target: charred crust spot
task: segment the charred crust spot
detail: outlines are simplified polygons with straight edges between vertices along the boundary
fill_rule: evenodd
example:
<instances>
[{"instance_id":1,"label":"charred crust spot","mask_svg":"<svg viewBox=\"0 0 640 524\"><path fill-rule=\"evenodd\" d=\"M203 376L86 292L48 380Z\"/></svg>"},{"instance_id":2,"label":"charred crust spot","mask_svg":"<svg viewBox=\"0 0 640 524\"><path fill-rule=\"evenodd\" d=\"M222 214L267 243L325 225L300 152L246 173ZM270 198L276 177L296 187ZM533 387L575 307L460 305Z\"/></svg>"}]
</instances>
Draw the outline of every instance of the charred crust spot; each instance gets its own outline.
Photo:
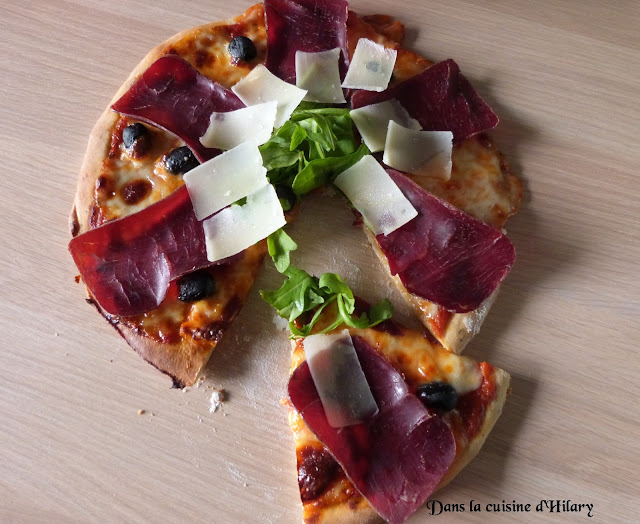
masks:
<instances>
[{"instance_id":1,"label":"charred crust spot","mask_svg":"<svg viewBox=\"0 0 640 524\"><path fill-rule=\"evenodd\" d=\"M120 191L120 195L124 202L130 205L135 205L148 196L152 188L151 184L148 180L142 179L137 179L125 185Z\"/></svg>"},{"instance_id":2,"label":"charred crust spot","mask_svg":"<svg viewBox=\"0 0 640 524\"><path fill-rule=\"evenodd\" d=\"M112 326L116 327L120 322L119 317L105 313L99 305L92 297L85 299L88 304L96 308L96 309Z\"/></svg>"},{"instance_id":3,"label":"charred crust spot","mask_svg":"<svg viewBox=\"0 0 640 524\"><path fill-rule=\"evenodd\" d=\"M203 326L190 331L191 334L194 340L206 340L218 343L224 332L224 331L237 315L242 307L242 300L235 294L226 304L222 313L220 319Z\"/></svg>"},{"instance_id":4,"label":"charred crust spot","mask_svg":"<svg viewBox=\"0 0 640 524\"><path fill-rule=\"evenodd\" d=\"M95 191L98 198L102 197L107 199L112 197L115 195L113 179L107 175L102 174L96 181Z\"/></svg>"},{"instance_id":5,"label":"charred crust spot","mask_svg":"<svg viewBox=\"0 0 640 524\"><path fill-rule=\"evenodd\" d=\"M159 338L161 342L171 345L177 344L181 342L181 337L179 331L173 330L167 332L161 331L158 338Z\"/></svg>"},{"instance_id":6,"label":"charred crust spot","mask_svg":"<svg viewBox=\"0 0 640 524\"><path fill-rule=\"evenodd\" d=\"M387 359L391 365L404 376L404 373L401 371L411 367L410 359L406 354L400 353L394 353L389 357Z\"/></svg>"},{"instance_id":7,"label":"charred crust spot","mask_svg":"<svg viewBox=\"0 0 640 524\"><path fill-rule=\"evenodd\" d=\"M172 389L182 389L185 387L185 383L176 377L173 376L169 374L168 375L172 380Z\"/></svg>"},{"instance_id":8,"label":"charred crust spot","mask_svg":"<svg viewBox=\"0 0 640 524\"><path fill-rule=\"evenodd\" d=\"M308 502L316 499L324 493L339 470L339 465L330 453L324 447L320 448L308 446L297 451L298 483L302 502Z\"/></svg>"},{"instance_id":9,"label":"charred crust spot","mask_svg":"<svg viewBox=\"0 0 640 524\"><path fill-rule=\"evenodd\" d=\"M96 189L98 190L102 190L109 186L110 180L108 176L102 175L97 179L96 184Z\"/></svg>"},{"instance_id":10,"label":"charred crust spot","mask_svg":"<svg viewBox=\"0 0 640 524\"><path fill-rule=\"evenodd\" d=\"M167 48L165 52L165 54L178 55L178 51L173 47L172 46L168 48Z\"/></svg>"},{"instance_id":11,"label":"charred crust spot","mask_svg":"<svg viewBox=\"0 0 640 524\"><path fill-rule=\"evenodd\" d=\"M80 228L80 226L77 214L77 210L75 206L74 207L70 216L69 220L69 224L70 232L72 237L76 237L78 235Z\"/></svg>"},{"instance_id":12,"label":"charred crust spot","mask_svg":"<svg viewBox=\"0 0 640 524\"><path fill-rule=\"evenodd\" d=\"M141 159L150 151L151 147L151 138L149 135L145 135L134 142L134 144L127 150L131 158L136 159Z\"/></svg>"},{"instance_id":13,"label":"charred crust spot","mask_svg":"<svg viewBox=\"0 0 640 524\"><path fill-rule=\"evenodd\" d=\"M225 320L219 320L221 321L216 321L203 326L191 331L192 336L194 340L206 340L211 341L217 344L221 338L223 334L225 328L228 322L223 321Z\"/></svg>"},{"instance_id":14,"label":"charred crust spot","mask_svg":"<svg viewBox=\"0 0 640 524\"><path fill-rule=\"evenodd\" d=\"M197 68L201 68L206 65L210 65L214 63L214 58L212 54L204 50L200 50L195 53L194 61Z\"/></svg>"}]
</instances>

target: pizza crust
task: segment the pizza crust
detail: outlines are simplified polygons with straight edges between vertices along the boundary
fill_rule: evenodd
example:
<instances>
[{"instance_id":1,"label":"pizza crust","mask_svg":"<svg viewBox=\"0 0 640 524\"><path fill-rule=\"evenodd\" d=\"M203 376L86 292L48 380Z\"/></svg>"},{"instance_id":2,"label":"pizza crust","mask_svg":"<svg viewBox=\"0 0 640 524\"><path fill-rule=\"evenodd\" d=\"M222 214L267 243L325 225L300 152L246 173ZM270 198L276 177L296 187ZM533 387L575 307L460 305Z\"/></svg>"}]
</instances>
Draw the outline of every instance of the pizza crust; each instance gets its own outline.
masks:
<instances>
[{"instance_id":1,"label":"pizza crust","mask_svg":"<svg viewBox=\"0 0 640 524\"><path fill-rule=\"evenodd\" d=\"M455 461L450 470L440 483L436 491L441 489L454 479L460 472L479 452L501 414L509 391L510 379L510 375L505 371L498 368L494 368L494 377L496 389L495 398L488 407L485 413L485 418L478 432L460 455L456 457Z\"/></svg>"},{"instance_id":2,"label":"pizza crust","mask_svg":"<svg viewBox=\"0 0 640 524\"><path fill-rule=\"evenodd\" d=\"M197 341L193 340L187 343L170 344L157 341L137 332L135 328L125 324L115 317L105 312L92 298L87 299L97 310L114 328L131 347L147 362L172 379L174 388L182 388L195 383L201 370L205 367L217 343L216 341Z\"/></svg>"}]
</instances>

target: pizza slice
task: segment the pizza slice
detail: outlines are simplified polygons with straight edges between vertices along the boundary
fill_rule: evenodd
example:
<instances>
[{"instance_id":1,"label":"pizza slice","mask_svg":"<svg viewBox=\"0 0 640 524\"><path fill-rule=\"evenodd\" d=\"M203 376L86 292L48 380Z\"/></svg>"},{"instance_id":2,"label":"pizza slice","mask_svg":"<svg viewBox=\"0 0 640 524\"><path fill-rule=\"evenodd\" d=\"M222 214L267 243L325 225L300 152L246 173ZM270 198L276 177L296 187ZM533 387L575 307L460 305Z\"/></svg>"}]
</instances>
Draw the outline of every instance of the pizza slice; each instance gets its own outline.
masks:
<instances>
[{"instance_id":1,"label":"pizza slice","mask_svg":"<svg viewBox=\"0 0 640 524\"><path fill-rule=\"evenodd\" d=\"M358 40L354 35L362 35L398 52L392 84L385 92L357 91L351 99L352 107L356 109L391 100L398 102L425 129L449 129L454 135L450 176L416 176L409 173L404 173L424 189L461 210L499 230L504 230L507 219L518 211L522 197L522 185L488 135L484 132L497 124L498 119L461 74L454 61L449 60L435 64L403 48L404 25L388 16L363 17L350 16L348 20L348 47L352 55ZM478 307L468 312L451 311L445 307L409 290L401 278L389 269L389 261L368 227L363 223L363 229L375 251L403 296L435 338L449 350L459 354L479 330L497 294L497 290Z\"/></svg>"},{"instance_id":2,"label":"pizza slice","mask_svg":"<svg viewBox=\"0 0 640 524\"><path fill-rule=\"evenodd\" d=\"M480 450L501 413L509 388L509 375L504 371L449 352L439 344L430 342L422 333L406 329L389 319L375 326L364 329L350 327L339 335L343 328L339 327L326 334L292 340L291 376L289 386L289 422L294 435L299 485L304 521L310 523L404 521L436 491L451 481ZM332 411L344 409L351 414L359 412L364 394L354 401L354 383L352 365L346 370L342 346L345 335L355 352L378 409L374 416L366 415L344 427L332 427L328 421ZM316 376L312 376L307 358L315 360ZM314 330L315 334L325 327L321 318ZM333 318L331 308L322 317ZM324 389L324 399L318 394Z\"/></svg>"}]
</instances>

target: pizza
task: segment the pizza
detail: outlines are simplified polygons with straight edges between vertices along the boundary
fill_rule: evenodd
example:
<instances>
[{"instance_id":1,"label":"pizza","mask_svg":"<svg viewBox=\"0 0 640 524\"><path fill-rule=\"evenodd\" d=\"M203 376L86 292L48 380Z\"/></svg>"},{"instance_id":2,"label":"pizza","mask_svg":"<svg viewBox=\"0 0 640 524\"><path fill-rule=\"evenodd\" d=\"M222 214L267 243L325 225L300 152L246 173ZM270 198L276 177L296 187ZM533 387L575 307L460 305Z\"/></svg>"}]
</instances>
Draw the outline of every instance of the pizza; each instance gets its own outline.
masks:
<instances>
[{"instance_id":1,"label":"pizza","mask_svg":"<svg viewBox=\"0 0 640 524\"><path fill-rule=\"evenodd\" d=\"M381 517L401 523L437 488L448 482L479 450L500 413L508 387L508 373L457 355L478 331L516 257L513 246L504 234L505 221L519 209L523 187L487 133L499 120L451 60L434 63L403 47L404 25L387 15L357 16L343 0L267 0L232 19L188 29L154 48L130 74L94 127L83 163L71 218L70 250L89 295L87 300L145 360L171 377L176 388L194 384L214 349L242 307L268 254L286 279L281 289L260 293L289 323L294 342L289 401L305 522L359 521ZM401 405L411 404L430 438L416 444L435 453L430 465L421 466L412 503L390 510L388 494L373 493L351 462L353 450L328 430L321 417L305 418L305 400L318 393L312 376L306 371L305 344L311 337L337 336L345 326L363 368L385 370L366 377L379 404L386 380L402 386ZM364 307L338 275L328 273L316 278L290 263L296 244L281 228L298 217L301 200L330 187L343 196L392 279L427 330L414 333L390 320L392 308L388 301ZM372 425L362 419L351 421L340 434L367 433ZM446 408L425 400L434 396L449 396ZM364 454L368 465L382 464L380 457Z\"/></svg>"},{"instance_id":2,"label":"pizza","mask_svg":"<svg viewBox=\"0 0 640 524\"><path fill-rule=\"evenodd\" d=\"M351 337L361 363L367 367L366 379L372 386L378 405L382 406L389 391L394 390L398 398L387 401L396 409L383 412L363 423L338 429L330 427L319 405L305 352L305 337L292 340L292 375L289 385L289 421L295 438L298 480L305 522L357 522L380 521L380 516L391 522L402 522L424 503L425 498L450 482L479 451L501 413L509 387L509 374L485 362L479 363L451 352L435 341L429 341L423 333L407 329L390 319L374 327L363 329L348 328L347 338ZM426 420L439 423L424 438L418 429ZM364 472L357 462L366 456L367 468ZM325 335L329 348L336 330ZM411 426L406 425L407 412L411 412ZM425 405L415 401L420 397ZM425 420L423 414L432 415ZM399 410L396 403L403 403ZM375 471L370 465L377 464Z\"/></svg>"}]
</instances>

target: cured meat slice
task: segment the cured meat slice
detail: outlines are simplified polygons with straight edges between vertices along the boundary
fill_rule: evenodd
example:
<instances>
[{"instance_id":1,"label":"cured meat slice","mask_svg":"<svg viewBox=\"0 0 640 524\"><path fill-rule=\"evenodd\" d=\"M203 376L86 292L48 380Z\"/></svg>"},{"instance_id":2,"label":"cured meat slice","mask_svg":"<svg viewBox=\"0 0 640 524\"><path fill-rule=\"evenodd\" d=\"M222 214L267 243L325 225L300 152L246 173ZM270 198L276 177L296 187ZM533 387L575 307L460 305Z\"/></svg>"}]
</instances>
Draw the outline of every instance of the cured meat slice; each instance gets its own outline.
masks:
<instances>
[{"instance_id":1,"label":"cured meat slice","mask_svg":"<svg viewBox=\"0 0 640 524\"><path fill-rule=\"evenodd\" d=\"M462 74L455 61L449 59L433 65L421 73L406 80L380 93L361 90L354 93L351 101L354 109L395 98L420 124L424 130L437 131L452 131L456 143L478 133L495 127L499 121L496 115Z\"/></svg>"},{"instance_id":2,"label":"cured meat slice","mask_svg":"<svg viewBox=\"0 0 640 524\"><path fill-rule=\"evenodd\" d=\"M346 44L346 23L348 15L348 3L343 0L326 0L322 2L315 0L264 0L267 31L267 48L266 67L274 74L287 82L295 84L296 79L295 58L296 51L317 52L340 48L342 52L340 63L341 78L344 78L348 63L348 54Z\"/></svg>"},{"instance_id":3,"label":"cured meat slice","mask_svg":"<svg viewBox=\"0 0 640 524\"><path fill-rule=\"evenodd\" d=\"M393 366L362 338L354 336L353 343L361 365L379 409L378 413L365 422L342 428L332 428L328 422L306 361L293 372L288 387L290 400L311 430L323 443L342 467L354 485L380 515L391 523L403 522L418 509L435 489L454 461L456 443L450 428L442 419L431 414L409 389L401 374Z\"/></svg>"},{"instance_id":4,"label":"cured meat slice","mask_svg":"<svg viewBox=\"0 0 640 524\"><path fill-rule=\"evenodd\" d=\"M143 210L84 233L72 239L68 246L84 282L95 299L107 313L120 316L128 316L148 312L159 306L165 295L170 281L188 272L212 265L207 258L205 238L202 223L197 220L187 189L183 186L168 197Z\"/></svg>"},{"instance_id":5,"label":"cured meat slice","mask_svg":"<svg viewBox=\"0 0 640 524\"><path fill-rule=\"evenodd\" d=\"M386 256L391 274L397 274L409 292L442 306L446 309L461 313L474 310L495 291L500 283L507 275L515 259L515 248L506 236L496 229L444 202L422 188L398 171L387 169L389 175L418 212L418 216L388 235L377 235L376 240L382 252Z\"/></svg>"},{"instance_id":6,"label":"cured meat slice","mask_svg":"<svg viewBox=\"0 0 640 524\"><path fill-rule=\"evenodd\" d=\"M241 100L231 91L201 74L186 61L174 55L166 55L155 61L119 100L111 106L114 111L143 121L166 130L183 140L201 162L205 161L219 154L220 150L203 146L199 139L206 133L210 123L210 115L214 112L227 112L245 107Z\"/></svg>"}]
</instances>

